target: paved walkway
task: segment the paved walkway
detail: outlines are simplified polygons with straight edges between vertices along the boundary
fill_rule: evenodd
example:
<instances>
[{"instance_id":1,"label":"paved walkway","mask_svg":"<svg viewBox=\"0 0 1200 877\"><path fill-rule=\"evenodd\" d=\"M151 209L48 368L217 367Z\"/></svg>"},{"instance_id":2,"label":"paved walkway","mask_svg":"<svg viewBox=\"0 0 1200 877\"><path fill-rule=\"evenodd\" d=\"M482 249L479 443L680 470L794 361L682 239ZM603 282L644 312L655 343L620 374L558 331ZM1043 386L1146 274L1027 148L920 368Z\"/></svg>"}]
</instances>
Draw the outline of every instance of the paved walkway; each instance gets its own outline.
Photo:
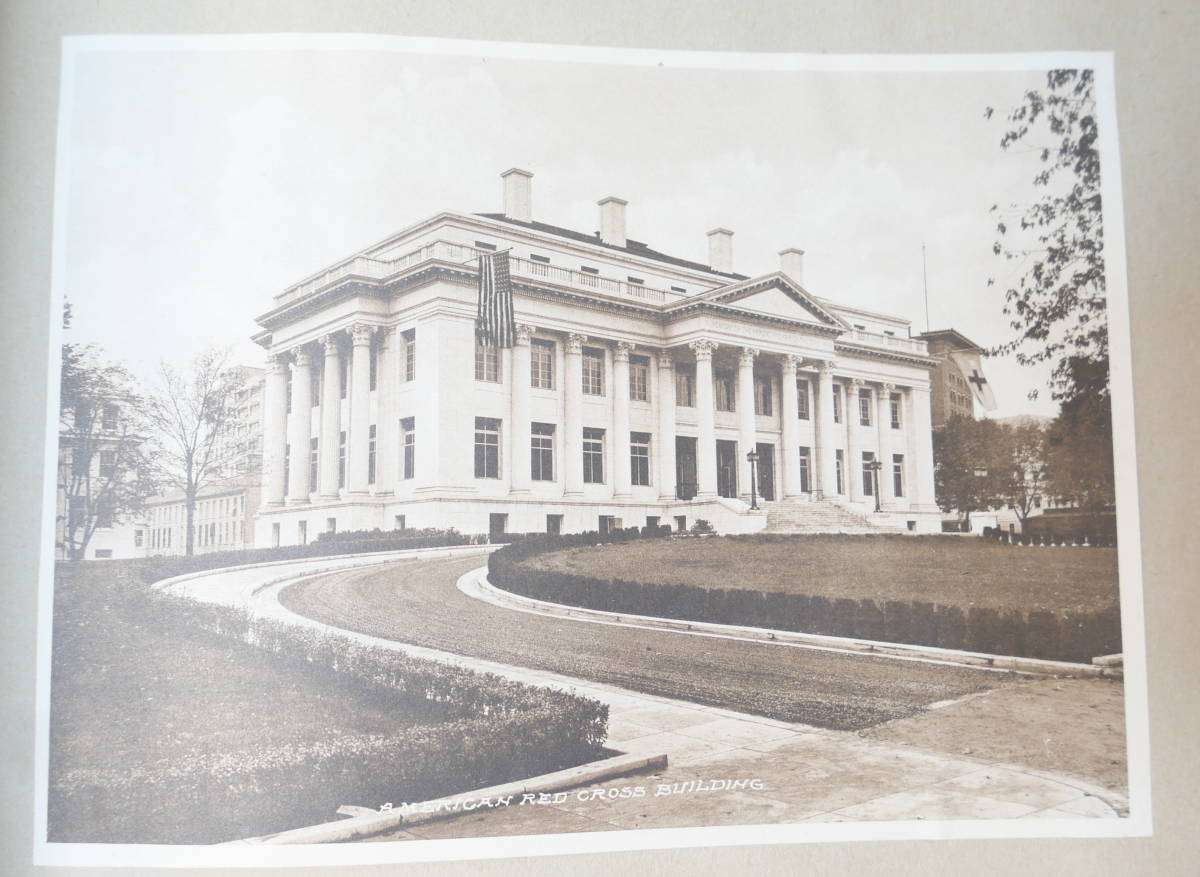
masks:
<instances>
[{"instance_id":1,"label":"paved walkway","mask_svg":"<svg viewBox=\"0 0 1200 877\"><path fill-rule=\"evenodd\" d=\"M1065 776L867 740L852 732L833 731L649 695L551 673L465 657L352 632L339 631L361 642L459 665L530 683L566 689L604 701L610 708L609 746L625 753L668 754L669 766L661 775L613 781L567 793L561 803L494 809L394 833L377 839L489 836L635 828L828 821L1116 817L1125 803L1120 795ZM317 560L193 576L168 586L174 591L203 600L242 606L258 614L325 629L323 624L291 612L278 603L278 592L302 577L382 561L369 558Z\"/></svg>"}]
</instances>

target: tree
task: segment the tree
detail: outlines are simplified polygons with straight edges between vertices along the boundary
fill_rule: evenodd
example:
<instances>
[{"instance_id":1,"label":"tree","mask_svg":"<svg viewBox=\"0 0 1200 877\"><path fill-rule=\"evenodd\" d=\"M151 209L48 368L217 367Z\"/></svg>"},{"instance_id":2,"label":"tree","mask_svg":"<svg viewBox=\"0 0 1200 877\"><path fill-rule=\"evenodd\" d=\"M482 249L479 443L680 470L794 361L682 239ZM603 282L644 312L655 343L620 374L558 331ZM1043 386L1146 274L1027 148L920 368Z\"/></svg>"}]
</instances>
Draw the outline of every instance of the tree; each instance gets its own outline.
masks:
<instances>
[{"instance_id":1,"label":"tree","mask_svg":"<svg viewBox=\"0 0 1200 877\"><path fill-rule=\"evenodd\" d=\"M1037 151L1042 167L1032 181L1045 194L1023 209L1014 204L1004 211L994 204L991 210L997 214L995 254L1017 265L1018 279L1006 290L1004 310L1017 337L989 352L993 354L1014 354L1020 364L1054 363L1050 384L1053 399L1064 401L1083 395L1108 395L1108 345L1099 150L1092 70L1057 69L1047 72L1045 89L1027 91L1021 104L1006 117L1008 127L1000 142L1005 151L1020 145ZM1097 367L1086 370L1090 381L1082 384L1069 363L1081 359Z\"/></svg>"},{"instance_id":2,"label":"tree","mask_svg":"<svg viewBox=\"0 0 1200 877\"><path fill-rule=\"evenodd\" d=\"M1006 452L1011 462L1005 491L1005 500L1015 511L1023 527L1027 519L1045 493L1047 487L1046 466L1046 432L1042 425L1032 420L1014 425L1001 425Z\"/></svg>"},{"instance_id":3,"label":"tree","mask_svg":"<svg viewBox=\"0 0 1200 877\"><path fill-rule=\"evenodd\" d=\"M184 493L186 520L185 525L186 555L193 554L195 541L194 520L197 497L202 489L218 480L234 474L238 453L236 442L236 404L244 382L240 369L227 367L227 350L209 349L195 358L186 374L166 363L160 365L159 384L149 401L148 416L155 434L158 451L157 466L164 480Z\"/></svg>"},{"instance_id":4,"label":"tree","mask_svg":"<svg viewBox=\"0 0 1200 877\"><path fill-rule=\"evenodd\" d=\"M935 492L939 507L944 511L956 511L968 522L971 511L990 508L1005 502L1012 475L1012 465L1001 425L994 421L955 416L934 432Z\"/></svg>"},{"instance_id":5,"label":"tree","mask_svg":"<svg viewBox=\"0 0 1200 877\"><path fill-rule=\"evenodd\" d=\"M1078 396L1063 404L1060 414L1046 432L1046 477L1055 497L1076 504L1084 511L1095 514L1115 504L1115 487L1111 403L1110 396ZM1070 362L1069 367L1081 384L1097 378L1088 371L1100 368L1098 364L1081 359Z\"/></svg>"},{"instance_id":6,"label":"tree","mask_svg":"<svg viewBox=\"0 0 1200 877\"><path fill-rule=\"evenodd\" d=\"M100 349L94 345L62 344L58 471L58 486L61 503L58 515L60 547L70 560L82 559L96 530L111 525L139 508L154 489L151 470L143 448L145 430L140 413L141 401L134 390L134 380L122 366L103 360ZM64 325L69 325L69 311L64 312Z\"/></svg>"}]
</instances>

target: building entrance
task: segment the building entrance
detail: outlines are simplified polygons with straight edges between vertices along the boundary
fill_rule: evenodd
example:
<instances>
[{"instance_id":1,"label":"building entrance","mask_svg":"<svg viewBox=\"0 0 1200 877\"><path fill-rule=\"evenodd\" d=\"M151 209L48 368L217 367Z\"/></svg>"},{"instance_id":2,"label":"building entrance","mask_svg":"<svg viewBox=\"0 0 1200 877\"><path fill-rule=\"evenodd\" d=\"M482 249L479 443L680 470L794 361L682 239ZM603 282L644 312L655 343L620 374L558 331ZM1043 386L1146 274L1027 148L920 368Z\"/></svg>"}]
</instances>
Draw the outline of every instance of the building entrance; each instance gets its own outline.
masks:
<instances>
[{"instance_id":1,"label":"building entrance","mask_svg":"<svg viewBox=\"0 0 1200 877\"><path fill-rule=\"evenodd\" d=\"M716 445L717 471L717 494L722 497L737 498L737 484L738 450L736 441L717 440Z\"/></svg>"},{"instance_id":2,"label":"building entrance","mask_svg":"<svg viewBox=\"0 0 1200 877\"><path fill-rule=\"evenodd\" d=\"M687 500L694 498L698 490L696 451L697 441L696 437L676 436L676 494L678 499Z\"/></svg>"},{"instance_id":3,"label":"building entrance","mask_svg":"<svg viewBox=\"0 0 1200 877\"><path fill-rule=\"evenodd\" d=\"M757 471L758 482L757 487L760 498L765 501L775 501L774 445L767 443L757 443L756 450L758 456Z\"/></svg>"}]
</instances>

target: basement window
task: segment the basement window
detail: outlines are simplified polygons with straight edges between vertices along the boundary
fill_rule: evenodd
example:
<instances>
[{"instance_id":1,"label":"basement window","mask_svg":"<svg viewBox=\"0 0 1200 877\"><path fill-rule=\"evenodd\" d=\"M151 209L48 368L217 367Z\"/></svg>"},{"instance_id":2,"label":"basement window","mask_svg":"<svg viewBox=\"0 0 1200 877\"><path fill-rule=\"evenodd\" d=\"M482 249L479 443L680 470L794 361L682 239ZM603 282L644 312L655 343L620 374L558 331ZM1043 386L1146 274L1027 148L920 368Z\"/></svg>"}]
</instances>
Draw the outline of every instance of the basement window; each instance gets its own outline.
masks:
<instances>
[{"instance_id":1,"label":"basement window","mask_svg":"<svg viewBox=\"0 0 1200 877\"><path fill-rule=\"evenodd\" d=\"M474 242L474 248L487 251L494 251L498 248L495 244L479 241L478 240Z\"/></svg>"}]
</instances>

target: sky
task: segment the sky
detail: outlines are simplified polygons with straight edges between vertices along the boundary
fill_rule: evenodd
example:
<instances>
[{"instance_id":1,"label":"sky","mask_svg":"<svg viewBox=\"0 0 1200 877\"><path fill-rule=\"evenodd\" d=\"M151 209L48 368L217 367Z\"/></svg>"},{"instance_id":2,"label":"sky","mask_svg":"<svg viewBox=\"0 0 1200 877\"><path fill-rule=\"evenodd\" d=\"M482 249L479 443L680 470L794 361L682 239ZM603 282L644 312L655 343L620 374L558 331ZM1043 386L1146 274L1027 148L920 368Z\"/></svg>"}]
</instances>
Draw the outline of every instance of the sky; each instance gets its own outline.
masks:
<instances>
[{"instance_id":1,"label":"sky","mask_svg":"<svg viewBox=\"0 0 1200 877\"><path fill-rule=\"evenodd\" d=\"M626 199L628 236L682 258L707 262L706 230L720 226L734 230L734 270L752 276L774 271L785 246L805 249L805 287L820 297L911 318L914 334L926 329L922 257L924 244L931 328L954 328L985 348L1011 338L1001 292L1014 267L993 255L995 205L1030 203L1038 164L1034 150L1002 151L1003 115L1045 77L1039 71L886 73L691 69L371 51L88 51L77 60L66 142L63 286L73 308L72 340L97 343L147 381L163 359L180 365L208 345L231 346L234 361L261 366L264 352L249 340L275 293L329 264L438 211L489 212L501 210L500 172L515 165L533 172L533 216L538 220L590 232L598 228L598 199L612 194ZM992 357L983 363L1000 405L992 416L1056 412L1045 386L1047 371Z\"/></svg>"}]
</instances>

